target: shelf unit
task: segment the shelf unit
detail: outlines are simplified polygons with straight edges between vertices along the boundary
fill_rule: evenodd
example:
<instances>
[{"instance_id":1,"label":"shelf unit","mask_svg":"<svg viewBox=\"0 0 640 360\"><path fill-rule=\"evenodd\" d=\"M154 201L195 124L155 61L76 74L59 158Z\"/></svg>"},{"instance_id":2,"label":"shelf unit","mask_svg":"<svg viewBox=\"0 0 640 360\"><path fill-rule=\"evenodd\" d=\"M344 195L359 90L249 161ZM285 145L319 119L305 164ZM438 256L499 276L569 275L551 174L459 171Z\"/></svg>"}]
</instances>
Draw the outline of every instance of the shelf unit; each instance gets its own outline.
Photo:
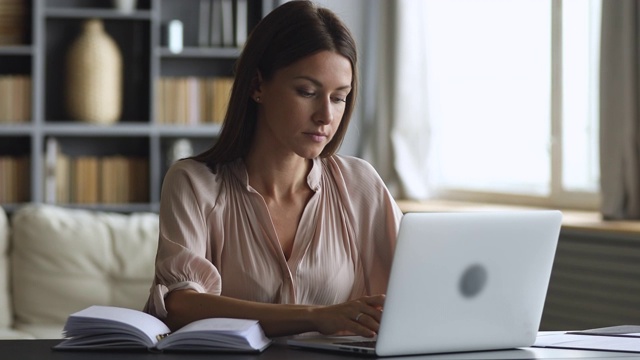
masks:
<instances>
[{"instance_id":1,"label":"shelf unit","mask_svg":"<svg viewBox=\"0 0 640 360\"><path fill-rule=\"evenodd\" d=\"M31 117L29 122L12 124L0 123L0 156L27 156L30 160L30 179L19 179L28 182L29 196L21 203L0 203L9 213L26 202L41 203L46 201L45 188L46 143L48 138L55 138L64 154L72 156L104 156L121 155L148 158L148 202L107 204L98 202L86 204L72 203L59 205L121 212L144 211L158 211L161 183L168 166L167 152L175 140L185 138L191 141L195 153L212 145L221 128L219 124L184 125L160 124L156 112L156 83L161 77L182 76L207 77L232 76L233 65L242 50L236 47L199 47L197 37L201 0L138 0L134 13L123 14L115 9L111 0L27 0L29 24L24 45L0 46L0 76L18 74L31 76ZM89 18L102 19L106 31L116 42L121 52L123 61L123 92L122 115L119 121L112 125L97 125L69 119L64 104L64 67L66 51L80 32L82 23ZM169 20L182 20L184 49L179 53L173 53L168 48L163 34ZM277 5L277 0L248 0L248 30Z\"/></svg>"}]
</instances>

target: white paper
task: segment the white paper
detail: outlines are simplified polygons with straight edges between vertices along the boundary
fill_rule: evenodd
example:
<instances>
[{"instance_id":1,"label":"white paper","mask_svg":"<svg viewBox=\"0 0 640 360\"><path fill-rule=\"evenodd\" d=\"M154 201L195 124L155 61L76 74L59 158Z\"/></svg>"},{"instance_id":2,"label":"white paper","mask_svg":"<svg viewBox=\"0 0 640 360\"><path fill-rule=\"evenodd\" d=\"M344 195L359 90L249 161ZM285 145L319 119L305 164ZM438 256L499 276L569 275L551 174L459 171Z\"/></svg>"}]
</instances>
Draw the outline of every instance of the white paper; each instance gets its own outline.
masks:
<instances>
[{"instance_id":1,"label":"white paper","mask_svg":"<svg viewBox=\"0 0 640 360\"><path fill-rule=\"evenodd\" d=\"M564 348L590 350L615 351L640 352L640 337L605 336L595 335L585 335L569 334L565 332L541 332L538 336L533 346L536 347L543 347Z\"/></svg>"}]
</instances>

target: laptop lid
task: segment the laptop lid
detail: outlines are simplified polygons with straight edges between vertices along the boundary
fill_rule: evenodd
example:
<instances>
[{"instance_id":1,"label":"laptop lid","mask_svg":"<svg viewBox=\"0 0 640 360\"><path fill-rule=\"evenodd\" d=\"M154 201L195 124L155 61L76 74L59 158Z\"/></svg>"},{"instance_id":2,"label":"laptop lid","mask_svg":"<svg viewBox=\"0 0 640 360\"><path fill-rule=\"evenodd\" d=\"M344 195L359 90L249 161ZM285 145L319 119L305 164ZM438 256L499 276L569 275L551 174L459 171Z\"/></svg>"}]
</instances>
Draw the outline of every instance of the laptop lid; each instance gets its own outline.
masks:
<instances>
[{"instance_id":1,"label":"laptop lid","mask_svg":"<svg viewBox=\"0 0 640 360\"><path fill-rule=\"evenodd\" d=\"M382 319L374 354L383 356L489 350L531 346L535 340L540 323L563 215L558 210L504 211L449 213L406 213L401 222ZM317 341L314 346L327 349L326 344L318 346ZM340 343L339 348L345 349L345 345ZM363 352L362 348L350 351Z\"/></svg>"}]
</instances>

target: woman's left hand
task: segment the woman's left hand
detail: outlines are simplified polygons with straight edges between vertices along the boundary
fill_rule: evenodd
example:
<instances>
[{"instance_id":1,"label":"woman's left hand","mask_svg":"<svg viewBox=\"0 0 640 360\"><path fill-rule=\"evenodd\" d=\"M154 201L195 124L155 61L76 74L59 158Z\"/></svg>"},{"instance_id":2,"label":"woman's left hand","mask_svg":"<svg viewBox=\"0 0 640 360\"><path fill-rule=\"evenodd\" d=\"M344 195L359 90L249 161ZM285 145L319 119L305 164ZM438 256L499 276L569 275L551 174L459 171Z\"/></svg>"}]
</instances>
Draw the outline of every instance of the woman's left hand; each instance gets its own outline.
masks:
<instances>
[{"instance_id":1,"label":"woman's left hand","mask_svg":"<svg viewBox=\"0 0 640 360\"><path fill-rule=\"evenodd\" d=\"M375 336L378 332L384 303L385 295L376 295L363 297L358 299L335 305L314 308L311 310L312 314L312 320L320 333L328 335L335 334L348 334L369 337Z\"/></svg>"}]
</instances>

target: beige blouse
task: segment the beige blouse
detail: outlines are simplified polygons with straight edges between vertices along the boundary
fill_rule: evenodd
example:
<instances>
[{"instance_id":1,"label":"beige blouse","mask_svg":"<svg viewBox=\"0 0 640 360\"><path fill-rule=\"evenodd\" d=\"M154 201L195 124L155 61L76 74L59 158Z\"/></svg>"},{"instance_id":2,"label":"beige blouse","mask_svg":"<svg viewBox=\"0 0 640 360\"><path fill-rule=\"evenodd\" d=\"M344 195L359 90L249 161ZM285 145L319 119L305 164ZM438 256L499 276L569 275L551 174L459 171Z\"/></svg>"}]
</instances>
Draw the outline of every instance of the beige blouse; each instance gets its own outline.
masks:
<instances>
[{"instance_id":1,"label":"beige blouse","mask_svg":"<svg viewBox=\"0 0 640 360\"><path fill-rule=\"evenodd\" d=\"M315 159L307 180L314 193L304 209L295 237L290 259L285 258L264 199L249 185L247 172L242 160L218 166L213 173L205 164L192 160L177 161L167 172L162 189L160 213L160 228L155 277L145 311L161 319L167 316L164 299L168 292L178 289L189 289L246 300L270 303L327 305L339 303L366 295L385 293L399 224L402 214L383 182L372 166L361 159L336 155L326 158Z\"/></svg>"}]
</instances>

